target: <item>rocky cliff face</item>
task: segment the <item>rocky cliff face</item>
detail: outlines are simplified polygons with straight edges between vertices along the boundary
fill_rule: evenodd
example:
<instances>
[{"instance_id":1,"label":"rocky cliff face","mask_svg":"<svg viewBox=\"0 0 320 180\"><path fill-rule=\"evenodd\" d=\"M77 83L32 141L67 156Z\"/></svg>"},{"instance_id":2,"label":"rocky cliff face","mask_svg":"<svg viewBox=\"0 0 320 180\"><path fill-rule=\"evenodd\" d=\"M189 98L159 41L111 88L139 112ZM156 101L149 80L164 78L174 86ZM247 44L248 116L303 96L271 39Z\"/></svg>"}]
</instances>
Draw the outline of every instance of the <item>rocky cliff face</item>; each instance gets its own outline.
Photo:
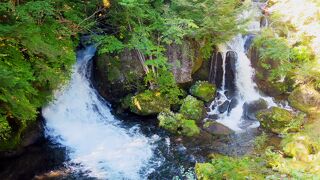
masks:
<instances>
[{"instance_id":1,"label":"rocky cliff face","mask_svg":"<svg viewBox=\"0 0 320 180\"><path fill-rule=\"evenodd\" d=\"M168 61L172 66L172 71L174 75L176 82L180 84L185 83L191 82L192 80L192 75L194 71L195 70L199 69L202 63L201 58L200 52L200 48L198 44L193 42L188 41L184 41L186 42L180 45L176 44L172 44L167 46L167 55Z\"/></svg>"},{"instance_id":2,"label":"rocky cliff face","mask_svg":"<svg viewBox=\"0 0 320 180\"><path fill-rule=\"evenodd\" d=\"M121 54L117 55L109 55L105 54L96 56L93 63L93 77L92 81L101 95L105 98L112 103L118 103L122 97L124 97L129 94L145 88L143 79L144 75L144 71L139 61L138 56L135 51L124 50Z\"/></svg>"},{"instance_id":3,"label":"rocky cliff face","mask_svg":"<svg viewBox=\"0 0 320 180\"><path fill-rule=\"evenodd\" d=\"M119 103L121 98L122 98L129 94L133 94L146 88L144 81L145 74L139 61L137 53L132 50L124 50L122 53L114 55L109 55L105 54L96 56L93 65L93 82L100 94L110 102L113 103ZM166 50L167 48L166 54L173 74L177 83L182 84L190 83L194 80L206 80L209 73L210 67L203 64L200 53L200 46L197 42L186 41L182 44L175 44L167 45ZM192 75L196 72L201 72L202 73L201 77L195 76L193 79Z\"/></svg>"}]
</instances>

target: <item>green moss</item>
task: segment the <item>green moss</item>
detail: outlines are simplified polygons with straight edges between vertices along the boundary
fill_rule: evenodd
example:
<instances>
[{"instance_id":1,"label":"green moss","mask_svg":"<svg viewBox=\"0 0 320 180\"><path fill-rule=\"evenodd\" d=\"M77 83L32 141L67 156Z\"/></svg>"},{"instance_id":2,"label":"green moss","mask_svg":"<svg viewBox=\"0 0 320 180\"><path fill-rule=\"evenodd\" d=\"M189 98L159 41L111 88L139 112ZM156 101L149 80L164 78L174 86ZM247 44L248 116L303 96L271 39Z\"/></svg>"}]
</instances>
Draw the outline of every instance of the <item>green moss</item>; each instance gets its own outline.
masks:
<instances>
[{"instance_id":1,"label":"green moss","mask_svg":"<svg viewBox=\"0 0 320 180\"><path fill-rule=\"evenodd\" d=\"M161 94L161 93L148 90L144 91L144 92L137 95L133 96L131 100L130 107L131 112L136 113L136 114L145 116L148 115L155 115L159 113L165 109L170 109L170 104Z\"/></svg>"},{"instance_id":2,"label":"green moss","mask_svg":"<svg viewBox=\"0 0 320 180\"><path fill-rule=\"evenodd\" d=\"M179 117L181 116L170 111L164 111L166 112L162 112L158 115L159 125L159 126L173 133L177 133L180 122L182 117Z\"/></svg>"},{"instance_id":3,"label":"green moss","mask_svg":"<svg viewBox=\"0 0 320 180\"><path fill-rule=\"evenodd\" d=\"M200 133L200 129L199 128L196 124L194 120L191 120L185 119L183 115L178 113L174 113L170 111L163 111L165 112L161 112L158 116L159 124L159 126L167 130L172 133L190 137L198 135Z\"/></svg>"},{"instance_id":4,"label":"green moss","mask_svg":"<svg viewBox=\"0 0 320 180\"><path fill-rule=\"evenodd\" d=\"M204 112L204 104L202 101L198 100L194 97L189 95L184 100L182 105L180 109L180 113L184 115L187 119L192 119L197 121L201 119L202 119Z\"/></svg>"},{"instance_id":5,"label":"green moss","mask_svg":"<svg viewBox=\"0 0 320 180\"><path fill-rule=\"evenodd\" d=\"M267 110L261 111L257 113L257 118L261 123L262 127L274 133L281 134L290 123L290 122L294 120L294 117L291 112L281 108L277 107L273 107Z\"/></svg>"},{"instance_id":6,"label":"green moss","mask_svg":"<svg viewBox=\"0 0 320 180\"><path fill-rule=\"evenodd\" d=\"M196 174L198 179L203 180L210 180L215 179L215 175L214 173L216 169L215 168L211 163L196 163L195 168Z\"/></svg>"},{"instance_id":7,"label":"green moss","mask_svg":"<svg viewBox=\"0 0 320 180\"><path fill-rule=\"evenodd\" d=\"M186 135L184 136L189 136L189 137L197 135L200 133L200 130L198 126L197 126L195 121L193 120L183 120L181 124L181 128L182 128L181 134Z\"/></svg>"},{"instance_id":8,"label":"green moss","mask_svg":"<svg viewBox=\"0 0 320 180\"><path fill-rule=\"evenodd\" d=\"M213 100L216 94L216 87L212 84L206 81L197 81L190 89L190 93L194 96L206 102L209 102Z\"/></svg>"},{"instance_id":9,"label":"green moss","mask_svg":"<svg viewBox=\"0 0 320 180\"><path fill-rule=\"evenodd\" d=\"M291 106L310 115L316 115L314 116L320 115L320 93L313 88L312 86L306 85L302 85L294 90L290 95L288 99Z\"/></svg>"}]
</instances>

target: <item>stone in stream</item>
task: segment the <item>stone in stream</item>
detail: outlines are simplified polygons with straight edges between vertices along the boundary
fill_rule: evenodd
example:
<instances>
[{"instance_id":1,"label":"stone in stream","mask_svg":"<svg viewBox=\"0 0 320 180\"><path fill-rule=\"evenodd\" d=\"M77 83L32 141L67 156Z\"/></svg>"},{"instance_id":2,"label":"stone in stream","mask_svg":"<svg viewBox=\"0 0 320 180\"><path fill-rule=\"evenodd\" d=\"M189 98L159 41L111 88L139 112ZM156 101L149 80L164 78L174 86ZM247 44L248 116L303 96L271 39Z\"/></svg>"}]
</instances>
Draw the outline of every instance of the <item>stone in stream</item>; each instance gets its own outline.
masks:
<instances>
[{"instance_id":1,"label":"stone in stream","mask_svg":"<svg viewBox=\"0 0 320 180\"><path fill-rule=\"evenodd\" d=\"M235 81L236 67L236 63L238 56L237 58L237 53L233 51L228 51L226 54L225 71L225 89L228 90L229 95L228 99L229 99L235 95L236 88Z\"/></svg>"},{"instance_id":2,"label":"stone in stream","mask_svg":"<svg viewBox=\"0 0 320 180\"><path fill-rule=\"evenodd\" d=\"M219 115L218 114L214 114L212 115L208 115L208 118L211 119L218 119L219 117Z\"/></svg>"},{"instance_id":3,"label":"stone in stream","mask_svg":"<svg viewBox=\"0 0 320 180\"><path fill-rule=\"evenodd\" d=\"M228 108L228 113L230 113L232 109L233 109L237 106L238 102L239 101L235 98L233 98L230 103L229 107Z\"/></svg>"},{"instance_id":4,"label":"stone in stream","mask_svg":"<svg viewBox=\"0 0 320 180\"><path fill-rule=\"evenodd\" d=\"M263 110L267 109L268 108L268 104L264 99L260 99L249 103L245 103L243 106L243 115L246 119L253 120L257 120L256 117L257 112Z\"/></svg>"},{"instance_id":5,"label":"stone in stream","mask_svg":"<svg viewBox=\"0 0 320 180\"><path fill-rule=\"evenodd\" d=\"M217 136L225 135L229 135L235 132L233 131L229 128L224 125L214 121L210 120L204 124L204 130L211 134L212 135L219 135Z\"/></svg>"},{"instance_id":6,"label":"stone in stream","mask_svg":"<svg viewBox=\"0 0 320 180\"><path fill-rule=\"evenodd\" d=\"M229 99L233 99L236 94L236 92L235 91L227 90L224 92L224 94L227 98L227 99L231 100Z\"/></svg>"},{"instance_id":7,"label":"stone in stream","mask_svg":"<svg viewBox=\"0 0 320 180\"><path fill-rule=\"evenodd\" d=\"M217 58L215 59L216 63L215 72L215 83L217 88L220 89L221 89L223 77L223 58L221 53L219 51L217 54Z\"/></svg>"},{"instance_id":8,"label":"stone in stream","mask_svg":"<svg viewBox=\"0 0 320 180\"><path fill-rule=\"evenodd\" d=\"M223 113L227 111L229 107L230 102L229 101L225 101L223 104L218 107L218 111L221 113Z\"/></svg>"}]
</instances>

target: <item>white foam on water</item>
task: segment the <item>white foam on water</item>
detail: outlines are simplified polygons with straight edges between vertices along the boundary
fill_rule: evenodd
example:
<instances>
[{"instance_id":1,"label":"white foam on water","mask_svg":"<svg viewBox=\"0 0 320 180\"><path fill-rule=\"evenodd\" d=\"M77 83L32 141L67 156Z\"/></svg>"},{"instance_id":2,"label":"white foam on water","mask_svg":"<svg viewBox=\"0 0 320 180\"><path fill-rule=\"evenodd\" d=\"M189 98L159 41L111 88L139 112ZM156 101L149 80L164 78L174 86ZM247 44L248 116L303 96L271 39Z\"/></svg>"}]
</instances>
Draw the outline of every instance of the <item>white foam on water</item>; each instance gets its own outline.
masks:
<instances>
[{"instance_id":1,"label":"white foam on water","mask_svg":"<svg viewBox=\"0 0 320 180\"><path fill-rule=\"evenodd\" d=\"M141 170L146 167L153 154L153 148L149 139L140 133L138 126L128 129L121 127L121 122L111 114L110 109L104 101L100 99L96 92L91 86L88 75L87 64L95 53L95 49L92 45L83 50L78 53L78 63L75 65L73 74L69 85L57 93L54 101L42 110L43 115L46 120L46 134L55 138L57 142L71 150L69 154L70 161L68 164L71 168L77 171L88 172L88 175L100 179L145 179L145 174L141 173Z\"/></svg>"}]
</instances>

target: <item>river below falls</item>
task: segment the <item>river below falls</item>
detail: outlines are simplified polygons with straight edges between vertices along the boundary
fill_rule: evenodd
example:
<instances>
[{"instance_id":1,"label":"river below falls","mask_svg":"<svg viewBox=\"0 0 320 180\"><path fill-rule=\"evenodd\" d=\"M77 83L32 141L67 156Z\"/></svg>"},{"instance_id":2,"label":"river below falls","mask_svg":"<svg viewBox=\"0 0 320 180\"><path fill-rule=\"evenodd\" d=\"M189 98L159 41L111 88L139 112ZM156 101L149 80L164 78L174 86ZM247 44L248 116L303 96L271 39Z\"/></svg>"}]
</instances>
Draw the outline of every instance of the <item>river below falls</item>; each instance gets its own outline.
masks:
<instances>
[{"instance_id":1,"label":"river below falls","mask_svg":"<svg viewBox=\"0 0 320 180\"><path fill-rule=\"evenodd\" d=\"M214 138L207 133L196 139L185 139L178 137L172 136L163 130L159 129L154 118L148 119L142 119L135 116L120 117L121 118L127 118L124 122L124 126L129 129L138 125L142 134L156 142L154 144L153 167L147 167L149 172L141 179L159 179L163 180L168 179L195 179L194 170L194 166L196 162L204 162L208 160L206 156L212 153L219 153L234 156L242 155L247 153L252 150L253 137L260 133L252 128L251 131L229 137L219 138ZM20 180L31 179L105 179L90 176L88 171L75 171L70 165L69 149L56 142L52 137L43 136L37 143L27 148L24 153L17 157L0 161L0 179L11 180L22 179ZM73 167L81 167L81 164L72 164ZM130 177L125 178L130 180Z\"/></svg>"}]
</instances>

